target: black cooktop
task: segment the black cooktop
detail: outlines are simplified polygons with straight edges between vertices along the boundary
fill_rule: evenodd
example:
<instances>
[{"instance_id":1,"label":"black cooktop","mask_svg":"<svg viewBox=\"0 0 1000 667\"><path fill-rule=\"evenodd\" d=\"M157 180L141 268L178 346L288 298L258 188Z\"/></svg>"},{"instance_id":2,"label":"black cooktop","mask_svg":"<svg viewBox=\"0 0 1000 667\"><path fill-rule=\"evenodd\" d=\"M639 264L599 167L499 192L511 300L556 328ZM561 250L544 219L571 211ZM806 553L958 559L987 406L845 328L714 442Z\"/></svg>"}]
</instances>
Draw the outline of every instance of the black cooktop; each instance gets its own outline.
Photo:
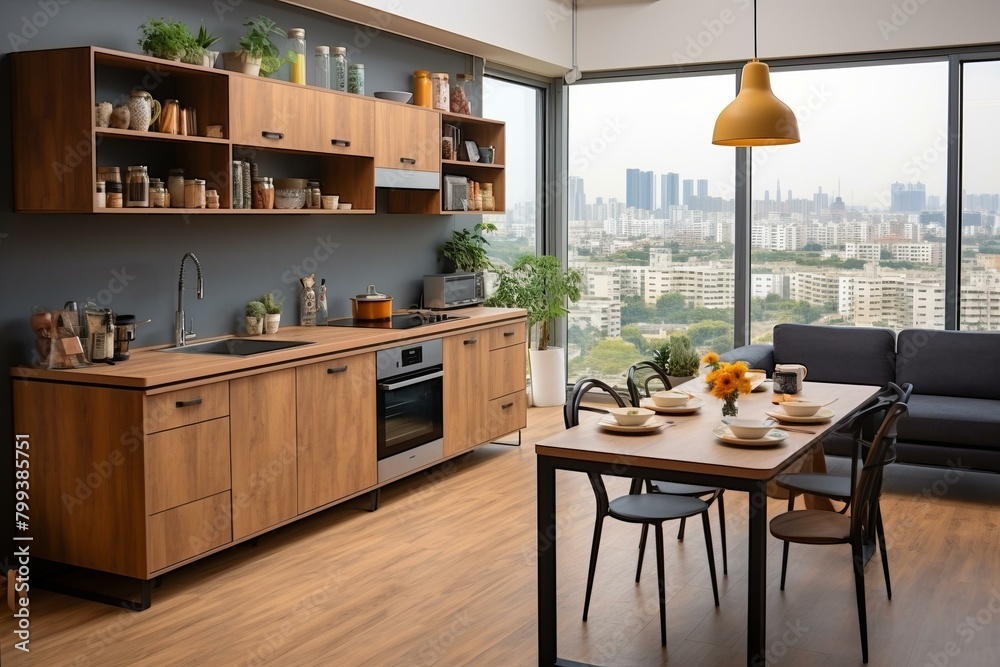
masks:
<instances>
[{"instance_id":1,"label":"black cooktop","mask_svg":"<svg viewBox=\"0 0 1000 667\"><path fill-rule=\"evenodd\" d=\"M451 315L437 312L421 312L419 313L408 313L392 315L389 319L377 320L360 320L349 317L329 320L327 324L331 326L389 329L408 329L441 322L448 322L457 320L468 319L468 316Z\"/></svg>"}]
</instances>

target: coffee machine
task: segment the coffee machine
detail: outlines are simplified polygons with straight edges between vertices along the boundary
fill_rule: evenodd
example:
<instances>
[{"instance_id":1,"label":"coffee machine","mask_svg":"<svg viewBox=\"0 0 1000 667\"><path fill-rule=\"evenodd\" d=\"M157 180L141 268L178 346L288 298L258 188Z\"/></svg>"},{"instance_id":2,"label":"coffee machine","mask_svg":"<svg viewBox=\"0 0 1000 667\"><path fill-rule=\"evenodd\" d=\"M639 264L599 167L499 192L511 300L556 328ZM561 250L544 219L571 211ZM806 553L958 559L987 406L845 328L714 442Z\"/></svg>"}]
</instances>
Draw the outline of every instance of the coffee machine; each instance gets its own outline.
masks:
<instances>
[{"instance_id":1,"label":"coffee machine","mask_svg":"<svg viewBox=\"0 0 1000 667\"><path fill-rule=\"evenodd\" d=\"M137 321L135 315L129 314L117 314L114 320L114 354L113 359L115 362L129 360L129 346L131 342L135 340L135 331L137 326L150 322L152 320Z\"/></svg>"}]
</instances>

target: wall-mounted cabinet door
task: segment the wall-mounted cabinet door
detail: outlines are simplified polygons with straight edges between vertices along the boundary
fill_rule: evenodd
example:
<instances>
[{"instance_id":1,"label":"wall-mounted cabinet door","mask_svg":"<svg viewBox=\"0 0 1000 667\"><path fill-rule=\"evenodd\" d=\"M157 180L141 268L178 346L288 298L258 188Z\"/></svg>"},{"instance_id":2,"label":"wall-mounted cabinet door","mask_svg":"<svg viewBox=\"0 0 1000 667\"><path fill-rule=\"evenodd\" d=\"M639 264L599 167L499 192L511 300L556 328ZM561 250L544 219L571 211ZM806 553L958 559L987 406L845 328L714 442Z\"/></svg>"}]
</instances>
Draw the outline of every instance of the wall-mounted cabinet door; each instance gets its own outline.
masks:
<instances>
[{"instance_id":1,"label":"wall-mounted cabinet door","mask_svg":"<svg viewBox=\"0 0 1000 667\"><path fill-rule=\"evenodd\" d=\"M440 115L434 111L402 104L375 101L375 167L380 168L438 172L440 168Z\"/></svg>"},{"instance_id":2,"label":"wall-mounted cabinet door","mask_svg":"<svg viewBox=\"0 0 1000 667\"><path fill-rule=\"evenodd\" d=\"M366 98L332 93L318 93L321 98L321 135L325 151L338 154L370 157L374 155L374 101Z\"/></svg>"},{"instance_id":3,"label":"wall-mounted cabinet door","mask_svg":"<svg viewBox=\"0 0 1000 667\"><path fill-rule=\"evenodd\" d=\"M232 115L232 140L234 144L276 149L321 152L327 151L329 144L322 141L316 130L322 126L321 112L322 108L321 93L294 85L269 80L233 76L230 80L230 107Z\"/></svg>"}]
</instances>

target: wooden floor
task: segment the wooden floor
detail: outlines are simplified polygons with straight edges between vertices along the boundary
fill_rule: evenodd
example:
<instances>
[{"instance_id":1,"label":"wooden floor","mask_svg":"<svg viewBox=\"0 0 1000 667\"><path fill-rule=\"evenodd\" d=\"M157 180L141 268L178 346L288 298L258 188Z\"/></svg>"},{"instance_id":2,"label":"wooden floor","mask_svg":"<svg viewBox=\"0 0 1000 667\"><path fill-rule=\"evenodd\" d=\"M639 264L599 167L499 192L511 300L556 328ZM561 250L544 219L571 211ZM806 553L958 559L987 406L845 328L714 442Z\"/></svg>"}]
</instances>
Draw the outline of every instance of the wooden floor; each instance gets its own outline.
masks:
<instances>
[{"instance_id":1,"label":"wooden floor","mask_svg":"<svg viewBox=\"0 0 1000 667\"><path fill-rule=\"evenodd\" d=\"M263 536L257 546L241 545L163 577L149 610L136 613L32 589L30 655L14 649L13 620L0 621L0 653L3 665L334 665L338 666L423 665L536 665L535 526L533 441L562 428L559 409L531 409L522 448L491 446L384 489L382 509L370 514L354 501ZM993 475L897 465L888 470L884 502L894 597L888 602L876 559L868 565L867 587L872 666L982 666L1000 663L1000 478ZM667 539L668 649L660 648L652 543L640 585L633 583L638 528L610 520L606 524L589 622L580 622L594 510L593 495L584 475L559 472L559 654L601 665L680 665L686 667L745 664L746 564L746 496L727 491L730 575L720 580L721 607L713 607L700 523L693 522L683 543ZM770 540L768 588L768 664L799 667L859 665L861 661L849 551L843 547L793 547L786 592L778 591L780 543ZM784 501L771 501L771 516L783 510ZM718 552L717 514L711 518ZM614 479L612 495L626 489Z\"/></svg>"}]
</instances>

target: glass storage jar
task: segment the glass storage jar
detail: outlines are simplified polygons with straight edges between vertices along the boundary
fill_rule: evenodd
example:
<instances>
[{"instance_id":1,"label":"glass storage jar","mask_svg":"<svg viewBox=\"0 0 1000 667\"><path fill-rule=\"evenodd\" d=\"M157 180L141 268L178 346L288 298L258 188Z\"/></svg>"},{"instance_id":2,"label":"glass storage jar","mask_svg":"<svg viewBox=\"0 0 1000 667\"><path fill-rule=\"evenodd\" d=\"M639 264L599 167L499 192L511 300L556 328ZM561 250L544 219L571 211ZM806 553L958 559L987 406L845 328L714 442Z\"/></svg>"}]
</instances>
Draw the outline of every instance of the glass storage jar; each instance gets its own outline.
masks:
<instances>
[{"instance_id":1,"label":"glass storage jar","mask_svg":"<svg viewBox=\"0 0 1000 667\"><path fill-rule=\"evenodd\" d=\"M127 190L126 207L149 207L149 180L146 166L128 166L127 171Z\"/></svg>"},{"instance_id":2,"label":"glass storage jar","mask_svg":"<svg viewBox=\"0 0 1000 667\"><path fill-rule=\"evenodd\" d=\"M189 179L185 181L184 204L185 208L204 208L206 201L205 187L206 183L204 179Z\"/></svg>"},{"instance_id":3,"label":"glass storage jar","mask_svg":"<svg viewBox=\"0 0 1000 667\"><path fill-rule=\"evenodd\" d=\"M446 73L431 73L432 91L432 105L434 109L450 112L449 84L449 75Z\"/></svg>"},{"instance_id":4,"label":"glass storage jar","mask_svg":"<svg viewBox=\"0 0 1000 667\"><path fill-rule=\"evenodd\" d=\"M107 208L123 208L123 184L119 182L106 182L106 204Z\"/></svg>"},{"instance_id":5,"label":"glass storage jar","mask_svg":"<svg viewBox=\"0 0 1000 667\"><path fill-rule=\"evenodd\" d=\"M456 75L455 81L451 87L450 92L450 112L459 114L472 115L472 107L471 103L473 94L474 75L461 73Z\"/></svg>"},{"instance_id":6,"label":"glass storage jar","mask_svg":"<svg viewBox=\"0 0 1000 667\"><path fill-rule=\"evenodd\" d=\"M363 64L358 63L349 65L348 70L348 92L354 94L365 95L365 70Z\"/></svg>"},{"instance_id":7,"label":"glass storage jar","mask_svg":"<svg viewBox=\"0 0 1000 667\"><path fill-rule=\"evenodd\" d=\"M330 54L328 46L317 46L315 49L315 86L329 89L331 81L330 70Z\"/></svg>"},{"instance_id":8,"label":"glass storage jar","mask_svg":"<svg viewBox=\"0 0 1000 667\"><path fill-rule=\"evenodd\" d=\"M416 70L414 73L414 90L413 105L428 108L432 108L432 84L430 78L430 72L425 70Z\"/></svg>"},{"instance_id":9,"label":"glass storage jar","mask_svg":"<svg viewBox=\"0 0 1000 667\"><path fill-rule=\"evenodd\" d=\"M169 193L170 207L183 208L185 204L185 170L181 168L176 168L169 171L167 183L167 188Z\"/></svg>"},{"instance_id":10,"label":"glass storage jar","mask_svg":"<svg viewBox=\"0 0 1000 667\"><path fill-rule=\"evenodd\" d=\"M306 84L306 49L305 32L304 28L290 28L287 33L288 39L286 51L293 53L294 57L289 66L289 81L293 83L302 84Z\"/></svg>"},{"instance_id":11,"label":"glass storage jar","mask_svg":"<svg viewBox=\"0 0 1000 667\"><path fill-rule=\"evenodd\" d=\"M348 88L348 65L346 55L346 47L334 47L331 56L331 89L343 92L347 92Z\"/></svg>"}]
</instances>

